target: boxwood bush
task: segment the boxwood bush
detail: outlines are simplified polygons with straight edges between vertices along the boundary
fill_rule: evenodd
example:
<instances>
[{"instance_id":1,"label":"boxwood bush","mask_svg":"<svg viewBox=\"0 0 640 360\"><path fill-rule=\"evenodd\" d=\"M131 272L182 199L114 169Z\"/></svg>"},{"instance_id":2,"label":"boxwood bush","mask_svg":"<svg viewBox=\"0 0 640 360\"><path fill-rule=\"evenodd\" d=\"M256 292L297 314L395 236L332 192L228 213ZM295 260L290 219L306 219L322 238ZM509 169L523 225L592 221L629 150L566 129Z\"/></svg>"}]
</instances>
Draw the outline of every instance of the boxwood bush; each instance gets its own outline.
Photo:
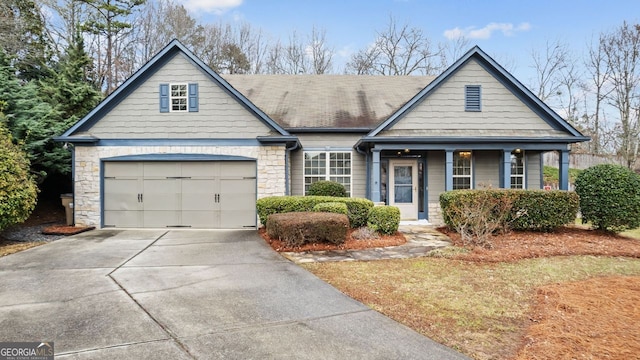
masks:
<instances>
[{"instance_id":1,"label":"boxwood bush","mask_svg":"<svg viewBox=\"0 0 640 360\"><path fill-rule=\"evenodd\" d=\"M257 210L260 222L268 227L267 222L267 217L272 214L294 212L311 212L316 205L321 203L338 202L346 204L348 212L347 214L351 228L358 228L366 225L369 211L373 206L373 202L367 199L361 198L318 196L273 196L262 198L257 200Z\"/></svg>"},{"instance_id":2,"label":"boxwood bush","mask_svg":"<svg viewBox=\"0 0 640 360\"><path fill-rule=\"evenodd\" d=\"M391 235L396 233L398 230L400 219L400 209L394 206L376 206L369 210L369 214L367 224L368 227L383 234Z\"/></svg>"},{"instance_id":3,"label":"boxwood bush","mask_svg":"<svg viewBox=\"0 0 640 360\"><path fill-rule=\"evenodd\" d=\"M441 193L440 202L444 221L450 228L455 229L459 227L460 223L467 220L466 218L476 216L488 207L492 207L482 215L491 219L485 219L499 222L499 230L508 230L508 228L519 230L551 231L563 225L574 222L579 206L579 196L574 192L556 190L552 191L534 190L487 189L489 190L458 190ZM466 212L454 211L466 207Z\"/></svg>"},{"instance_id":4,"label":"boxwood bush","mask_svg":"<svg viewBox=\"0 0 640 360\"><path fill-rule=\"evenodd\" d=\"M591 167L583 171L577 178L575 182L576 191L580 197L580 204L583 220L590 222L594 228L617 232L640 227L640 176L623 166L607 164L602 164Z\"/></svg>"},{"instance_id":5,"label":"boxwood bush","mask_svg":"<svg viewBox=\"0 0 640 360\"><path fill-rule=\"evenodd\" d=\"M337 202L329 202L325 203L320 203L315 205L312 210L315 212L325 212L342 214L347 215L348 213L347 205L345 203Z\"/></svg>"},{"instance_id":6,"label":"boxwood bush","mask_svg":"<svg viewBox=\"0 0 640 360\"><path fill-rule=\"evenodd\" d=\"M333 181L321 180L315 182L311 184L308 191L308 195L313 196L326 196L343 197L347 197L347 193L345 187L341 184Z\"/></svg>"},{"instance_id":7,"label":"boxwood bush","mask_svg":"<svg viewBox=\"0 0 640 360\"><path fill-rule=\"evenodd\" d=\"M307 243L320 242L329 242L335 244L342 244L346 239L347 231L349 227L349 221L347 216L342 214L311 212L305 212L303 213L286 213L269 215L267 219L267 234L272 238L280 239L290 246L300 246Z\"/></svg>"}]
</instances>

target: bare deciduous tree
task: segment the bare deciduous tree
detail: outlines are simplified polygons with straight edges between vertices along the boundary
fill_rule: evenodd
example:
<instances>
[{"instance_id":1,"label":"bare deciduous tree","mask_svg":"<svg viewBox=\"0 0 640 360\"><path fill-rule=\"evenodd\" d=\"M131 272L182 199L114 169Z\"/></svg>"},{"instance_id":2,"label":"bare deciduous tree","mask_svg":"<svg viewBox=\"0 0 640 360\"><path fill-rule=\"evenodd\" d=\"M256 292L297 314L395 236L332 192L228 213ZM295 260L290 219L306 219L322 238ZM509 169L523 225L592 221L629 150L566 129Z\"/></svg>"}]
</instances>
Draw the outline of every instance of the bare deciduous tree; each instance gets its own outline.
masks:
<instances>
[{"instance_id":1,"label":"bare deciduous tree","mask_svg":"<svg viewBox=\"0 0 640 360\"><path fill-rule=\"evenodd\" d=\"M568 46L557 40L555 41L547 41L543 50L539 51L535 49L531 50L531 55L533 62L532 68L534 69L536 78L533 82L531 87L538 98L545 102L556 95L560 92L561 83L559 80L560 72L566 68L568 56Z\"/></svg>"},{"instance_id":2,"label":"bare deciduous tree","mask_svg":"<svg viewBox=\"0 0 640 360\"><path fill-rule=\"evenodd\" d=\"M332 65L332 61L334 54L334 50L328 47L326 39L326 29L319 29L314 26L309 40L308 51L309 55L311 58L311 69L314 74L323 74L331 72Z\"/></svg>"},{"instance_id":3,"label":"bare deciduous tree","mask_svg":"<svg viewBox=\"0 0 640 360\"><path fill-rule=\"evenodd\" d=\"M604 44L604 37L600 35L597 42L589 46L587 58L584 65L589 76L585 85L588 92L592 92L594 97L593 104L594 107L591 114L587 114L589 122L589 128L592 138L590 143L592 152L599 155L602 151L605 143L605 139L603 125L601 120L602 106L605 99L609 94L611 90L607 86L610 70L606 63L603 50Z\"/></svg>"},{"instance_id":4,"label":"bare deciduous tree","mask_svg":"<svg viewBox=\"0 0 640 360\"><path fill-rule=\"evenodd\" d=\"M624 23L618 29L604 36L603 49L604 58L609 69L609 81L612 87L612 91L607 97L609 104L613 106L618 110L620 123L619 152L624 158L629 168L634 167L638 154L638 138L640 131L640 26Z\"/></svg>"},{"instance_id":5,"label":"bare deciduous tree","mask_svg":"<svg viewBox=\"0 0 640 360\"><path fill-rule=\"evenodd\" d=\"M377 33L377 38L372 46L353 55L347 66L347 71L358 74L401 75L419 74L424 75L435 75L443 68L444 58L444 52L441 44L435 49L429 38L418 27L411 27L407 24L399 25L392 16L386 29Z\"/></svg>"}]
</instances>

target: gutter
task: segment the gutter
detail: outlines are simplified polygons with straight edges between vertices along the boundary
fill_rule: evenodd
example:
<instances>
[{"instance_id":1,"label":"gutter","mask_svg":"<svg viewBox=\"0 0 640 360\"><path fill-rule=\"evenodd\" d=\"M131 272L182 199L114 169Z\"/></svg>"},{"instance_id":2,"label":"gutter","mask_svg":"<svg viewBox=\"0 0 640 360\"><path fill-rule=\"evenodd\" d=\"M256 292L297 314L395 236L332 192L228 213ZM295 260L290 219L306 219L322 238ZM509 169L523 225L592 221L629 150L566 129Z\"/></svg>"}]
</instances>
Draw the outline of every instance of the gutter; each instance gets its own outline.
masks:
<instances>
[{"instance_id":1,"label":"gutter","mask_svg":"<svg viewBox=\"0 0 640 360\"><path fill-rule=\"evenodd\" d=\"M299 148L300 144L298 140L290 147L285 147L285 195L290 195L290 188L289 173L290 169L289 168L290 152L295 150Z\"/></svg>"}]
</instances>

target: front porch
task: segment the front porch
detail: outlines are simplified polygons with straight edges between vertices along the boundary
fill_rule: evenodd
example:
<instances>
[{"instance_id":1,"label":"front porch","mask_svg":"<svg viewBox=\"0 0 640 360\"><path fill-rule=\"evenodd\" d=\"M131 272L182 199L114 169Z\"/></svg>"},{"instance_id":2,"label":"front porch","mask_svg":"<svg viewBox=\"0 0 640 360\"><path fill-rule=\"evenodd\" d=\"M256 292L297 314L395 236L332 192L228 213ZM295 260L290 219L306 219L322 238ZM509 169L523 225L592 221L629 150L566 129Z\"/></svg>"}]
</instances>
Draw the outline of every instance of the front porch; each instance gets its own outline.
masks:
<instances>
[{"instance_id":1,"label":"front porch","mask_svg":"<svg viewBox=\"0 0 640 360\"><path fill-rule=\"evenodd\" d=\"M568 190L569 147L567 143L528 143L520 141L511 143L484 142L447 144L419 143L399 143L395 144L380 142L370 144L366 151L368 180L367 185L367 195L372 201L400 207L402 220L428 219L433 224L441 223L439 195L445 191L461 189L501 188L526 189L542 189L544 185L543 180L543 153L549 151L559 151L560 189Z\"/></svg>"}]
</instances>

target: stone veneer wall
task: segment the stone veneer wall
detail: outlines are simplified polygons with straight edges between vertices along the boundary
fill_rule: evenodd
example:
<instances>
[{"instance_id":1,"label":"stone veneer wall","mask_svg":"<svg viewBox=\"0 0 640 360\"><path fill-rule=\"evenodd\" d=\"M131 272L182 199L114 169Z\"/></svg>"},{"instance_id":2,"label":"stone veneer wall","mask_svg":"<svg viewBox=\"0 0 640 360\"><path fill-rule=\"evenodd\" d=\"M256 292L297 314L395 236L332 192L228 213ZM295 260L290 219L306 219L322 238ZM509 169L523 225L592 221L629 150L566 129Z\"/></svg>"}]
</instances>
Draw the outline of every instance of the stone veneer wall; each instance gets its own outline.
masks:
<instances>
[{"instance_id":1,"label":"stone veneer wall","mask_svg":"<svg viewBox=\"0 0 640 360\"><path fill-rule=\"evenodd\" d=\"M442 211L439 203L435 202L436 203L432 202L428 203L428 215L429 219L428 220L431 224L436 226L440 226L444 225L444 222L442 216Z\"/></svg>"},{"instance_id":2,"label":"stone veneer wall","mask_svg":"<svg viewBox=\"0 0 640 360\"><path fill-rule=\"evenodd\" d=\"M101 226L100 213L101 208L100 199L100 187L101 183L100 160L116 156L171 153L222 155L232 155L248 157L257 159L257 198L278 195L285 195L285 146L279 146L76 146L75 151L75 195L74 200L75 224L81 226Z\"/></svg>"}]
</instances>

